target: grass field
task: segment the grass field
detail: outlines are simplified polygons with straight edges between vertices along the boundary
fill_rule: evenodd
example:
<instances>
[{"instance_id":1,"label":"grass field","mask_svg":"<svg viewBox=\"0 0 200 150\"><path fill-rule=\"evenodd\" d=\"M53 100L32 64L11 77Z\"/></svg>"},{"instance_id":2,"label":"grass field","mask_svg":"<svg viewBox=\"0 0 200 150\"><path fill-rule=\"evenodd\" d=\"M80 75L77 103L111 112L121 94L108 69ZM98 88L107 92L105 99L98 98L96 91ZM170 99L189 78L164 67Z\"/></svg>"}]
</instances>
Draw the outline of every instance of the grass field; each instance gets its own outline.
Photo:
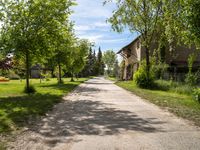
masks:
<instances>
[{"instance_id":1,"label":"grass field","mask_svg":"<svg viewBox=\"0 0 200 150\"><path fill-rule=\"evenodd\" d=\"M134 81L121 81L116 83L119 86L130 91L139 96L159 106L167 108L170 111L183 118L193 121L196 125L200 126L200 104L198 101L194 100L191 94L190 95L190 91L189 87L183 86L185 85L178 87L171 87L167 86L166 87L167 83L163 83L159 84L163 87L151 90L147 89L143 89L139 88L135 85Z\"/></svg>"},{"instance_id":2,"label":"grass field","mask_svg":"<svg viewBox=\"0 0 200 150\"><path fill-rule=\"evenodd\" d=\"M78 85L88 79L86 78L80 78L78 81L74 82L70 82L70 79L66 78L64 80L64 84L57 84L57 79L52 79L49 81L42 81L42 83L40 83L40 81L35 79L31 80L31 84L36 88L37 92L34 94L28 95L23 93L24 85L25 85L25 81L19 82L21 81L15 80L16 81L12 80L10 82L4 83L0 83L0 133L9 133L13 131L17 130L27 124L30 118L34 118L38 116L44 115L47 111L51 110L53 106L57 103L61 102L63 96L71 91ZM1 143L0 146L1 148Z\"/></svg>"}]
</instances>

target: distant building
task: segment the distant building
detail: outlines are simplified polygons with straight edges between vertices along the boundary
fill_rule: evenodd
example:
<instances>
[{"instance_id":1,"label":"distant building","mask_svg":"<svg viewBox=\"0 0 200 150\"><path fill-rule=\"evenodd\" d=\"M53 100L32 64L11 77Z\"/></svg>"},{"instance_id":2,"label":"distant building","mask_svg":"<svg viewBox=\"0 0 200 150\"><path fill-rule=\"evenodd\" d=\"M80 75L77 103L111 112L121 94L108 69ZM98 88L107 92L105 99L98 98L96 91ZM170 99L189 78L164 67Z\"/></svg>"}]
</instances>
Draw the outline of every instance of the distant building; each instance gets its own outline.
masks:
<instances>
[{"instance_id":1,"label":"distant building","mask_svg":"<svg viewBox=\"0 0 200 150\"><path fill-rule=\"evenodd\" d=\"M37 64L33 66L32 66L30 70L30 74L31 78L40 78L41 76L41 71L43 71L43 67L42 69L41 65Z\"/></svg>"},{"instance_id":2,"label":"distant building","mask_svg":"<svg viewBox=\"0 0 200 150\"><path fill-rule=\"evenodd\" d=\"M172 74L174 75L181 80L184 76L188 71L188 63L187 63L189 55L193 53L195 51L195 47L190 49L185 46L177 46L173 52L173 54L168 50L171 48L167 47L169 48L166 47L164 51L164 62L169 65L168 71L165 76L169 78ZM123 76L123 80L129 80L133 79L133 74L138 70L140 63L146 56L145 52L145 48L141 45L141 40L140 36L135 39L129 44L121 49L117 54L120 54L123 58L125 62L125 66ZM195 62L193 66L194 70L196 70L200 68L200 53L199 53ZM158 44L152 44L150 48L150 56L152 56L154 51L158 46Z\"/></svg>"}]
</instances>

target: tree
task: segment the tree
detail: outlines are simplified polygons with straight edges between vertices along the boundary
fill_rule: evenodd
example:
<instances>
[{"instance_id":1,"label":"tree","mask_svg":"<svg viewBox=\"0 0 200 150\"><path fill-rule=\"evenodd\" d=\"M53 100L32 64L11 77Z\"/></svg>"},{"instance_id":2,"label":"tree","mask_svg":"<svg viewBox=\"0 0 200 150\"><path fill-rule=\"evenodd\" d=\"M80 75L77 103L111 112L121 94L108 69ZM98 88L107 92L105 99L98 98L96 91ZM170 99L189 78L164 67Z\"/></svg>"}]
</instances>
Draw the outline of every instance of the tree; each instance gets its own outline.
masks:
<instances>
[{"instance_id":1,"label":"tree","mask_svg":"<svg viewBox=\"0 0 200 150\"><path fill-rule=\"evenodd\" d=\"M97 67L97 74L99 75L103 75L104 73L104 64L102 56L101 48L99 46L99 48L97 56L97 65L96 63Z\"/></svg>"},{"instance_id":2,"label":"tree","mask_svg":"<svg viewBox=\"0 0 200 150\"><path fill-rule=\"evenodd\" d=\"M199 22L200 18L200 0L187 0L186 3L185 13L187 13L188 12L187 19L188 17L188 25L191 35L192 33L194 37L194 41L196 45L198 48L199 50L200 46L200 20ZM187 11L189 10L189 12Z\"/></svg>"},{"instance_id":3,"label":"tree","mask_svg":"<svg viewBox=\"0 0 200 150\"><path fill-rule=\"evenodd\" d=\"M8 1L5 1L3 6L5 6L4 9L5 16L3 27L3 32L4 46L4 50L8 49L8 51L13 53L17 57L23 59L26 65L26 91L29 91L30 84L29 83L29 78L30 62L34 59L42 59L49 54L53 52L52 43L54 43L55 37L60 34L60 29L63 25L67 25L69 16L71 14L70 7L74 4L69 0L54 0L56 1L40 0L35 1L33 0L20 0L18 1L12 0Z\"/></svg>"},{"instance_id":4,"label":"tree","mask_svg":"<svg viewBox=\"0 0 200 150\"><path fill-rule=\"evenodd\" d=\"M72 31L72 26L68 26L64 24L60 27L60 34L56 36L56 39L55 39L53 48L55 52L54 59L55 64L57 64L58 68L58 83L62 84L62 67L65 66L67 65L65 64L70 64L72 60L71 54L74 51L73 46L75 42L75 37Z\"/></svg>"},{"instance_id":5,"label":"tree","mask_svg":"<svg viewBox=\"0 0 200 150\"><path fill-rule=\"evenodd\" d=\"M136 32L140 34L142 42L142 46L145 48L146 58L146 69L147 77L149 77L150 65L150 48L157 29L157 25L159 17L161 13L162 1L160 0L116 0L115 2L117 6L115 12L114 10L112 17L108 20L112 25L112 29L113 27L114 31L121 32L128 27L129 31L134 32Z\"/></svg>"},{"instance_id":6,"label":"tree","mask_svg":"<svg viewBox=\"0 0 200 150\"><path fill-rule=\"evenodd\" d=\"M98 69L97 60L96 53L95 49L94 49L92 57L92 67L91 65L92 69L92 75L94 76L98 75Z\"/></svg>"},{"instance_id":7,"label":"tree","mask_svg":"<svg viewBox=\"0 0 200 150\"><path fill-rule=\"evenodd\" d=\"M108 75L112 75L113 74L113 70L115 65L116 59L117 61L117 57L115 53L116 52L111 51L113 50L109 50L105 52L104 52L103 56L103 60L105 64L107 69L107 73Z\"/></svg>"},{"instance_id":8,"label":"tree","mask_svg":"<svg viewBox=\"0 0 200 150\"><path fill-rule=\"evenodd\" d=\"M0 73L1 76L3 72L3 71L7 71L13 68L13 66L12 59L9 57L4 57L4 56L0 54L0 69L2 73Z\"/></svg>"},{"instance_id":9,"label":"tree","mask_svg":"<svg viewBox=\"0 0 200 150\"><path fill-rule=\"evenodd\" d=\"M120 62L120 80L123 80L124 79L124 75L125 65L125 60L122 60L121 64Z\"/></svg>"},{"instance_id":10,"label":"tree","mask_svg":"<svg viewBox=\"0 0 200 150\"><path fill-rule=\"evenodd\" d=\"M74 76L81 72L86 64L86 61L87 57L90 47L90 43L86 40L82 39L84 40L79 40L77 41L75 46L73 47L73 51L71 51L71 55L70 56L71 60L69 64L66 65L68 66L66 66L71 74L71 81L74 81Z\"/></svg>"},{"instance_id":11,"label":"tree","mask_svg":"<svg viewBox=\"0 0 200 150\"><path fill-rule=\"evenodd\" d=\"M117 59L116 58L114 65L113 72L113 76L117 78L119 78L120 70L119 63Z\"/></svg>"},{"instance_id":12,"label":"tree","mask_svg":"<svg viewBox=\"0 0 200 150\"><path fill-rule=\"evenodd\" d=\"M200 1L198 0L175 0L177 1L170 0L166 0L164 5L163 8L164 17L163 18L163 23L165 26L165 32L168 38L168 40L172 40L178 42L178 44L182 44L193 45L197 46L197 48L200 48L200 32L199 28L200 10Z\"/></svg>"},{"instance_id":13,"label":"tree","mask_svg":"<svg viewBox=\"0 0 200 150\"><path fill-rule=\"evenodd\" d=\"M90 44L89 52L87 57L85 66L81 73L80 74L80 75L85 76L92 76L97 75L96 71L97 69L96 64L97 66L96 56L95 52L92 50L91 43Z\"/></svg>"}]
</instances>

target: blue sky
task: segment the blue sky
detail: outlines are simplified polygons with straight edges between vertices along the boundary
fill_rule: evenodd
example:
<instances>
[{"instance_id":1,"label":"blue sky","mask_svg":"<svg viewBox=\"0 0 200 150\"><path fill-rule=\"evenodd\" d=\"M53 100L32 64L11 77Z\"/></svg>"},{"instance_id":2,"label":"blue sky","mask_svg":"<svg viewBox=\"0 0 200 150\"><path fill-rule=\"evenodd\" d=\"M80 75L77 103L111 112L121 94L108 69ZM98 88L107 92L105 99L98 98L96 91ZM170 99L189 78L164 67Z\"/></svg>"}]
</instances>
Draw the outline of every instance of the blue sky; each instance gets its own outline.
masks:
<instances>
[{"instance_id":1,"label":"blue sky","mask_svg":"<svg viewBox=\"0 0 200 150\"><path fill-rule=\"evenodd\" d=\"M73 7L74 13L71 18L71 20L75 21L75 29L76 35L80 38L84 38L88 39L92 42L95 42L96 48L97 50L100 45L102 50L103 51L110 50L110 49L115 51L116 52L126 45L130 43L137 35L126 31L124 33L120 33L120 34L113 31L112 31L110 23L106 23L106 19L110 17L112 14L113 9L114 11L115 5L111 3L110 3L104 6L103 5L103 1L105 0L77 0L75 1L79 4L77 6Z\"/></svg>"}]
</instances>

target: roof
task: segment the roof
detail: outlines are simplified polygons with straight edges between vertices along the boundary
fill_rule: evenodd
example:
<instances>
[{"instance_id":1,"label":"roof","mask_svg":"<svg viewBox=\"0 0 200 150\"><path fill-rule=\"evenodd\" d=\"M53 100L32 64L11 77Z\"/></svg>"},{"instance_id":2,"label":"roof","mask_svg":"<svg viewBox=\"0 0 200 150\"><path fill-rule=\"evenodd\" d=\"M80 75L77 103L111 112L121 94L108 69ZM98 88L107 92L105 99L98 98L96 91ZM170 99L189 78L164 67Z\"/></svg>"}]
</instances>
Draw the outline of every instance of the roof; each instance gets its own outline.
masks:
<instances>
[{"instance_id":1,"label":"roof","mask_svg":"<svg viewBox=\"0 0 200 150\"><path fill-rule=\"evenodd\" d=\"M141 36L139 36L135 38L131 43L127 45L117 52L117 54L120 54L121 52L129 47L137 41L140 37Z\"/></svg>"}]
</instances>

